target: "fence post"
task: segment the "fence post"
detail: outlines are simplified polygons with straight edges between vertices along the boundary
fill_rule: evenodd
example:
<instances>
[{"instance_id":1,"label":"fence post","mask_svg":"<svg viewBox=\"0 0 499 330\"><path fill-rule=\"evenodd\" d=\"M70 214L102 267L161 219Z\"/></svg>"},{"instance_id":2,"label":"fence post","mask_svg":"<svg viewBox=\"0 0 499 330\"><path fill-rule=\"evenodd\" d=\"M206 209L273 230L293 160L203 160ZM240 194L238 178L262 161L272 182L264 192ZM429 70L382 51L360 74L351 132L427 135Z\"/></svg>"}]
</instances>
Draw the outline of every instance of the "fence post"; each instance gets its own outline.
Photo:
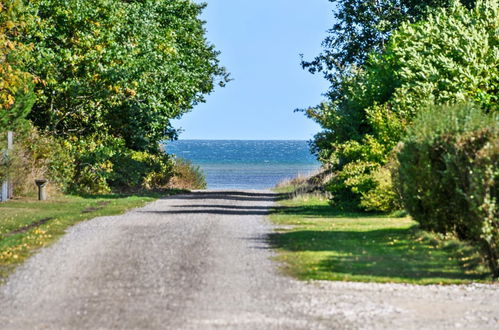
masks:
<instances>
[{"instance_id":1,"label":"fence post","mask_svg":"<svg viewBox=\"0 0 499 330\"><path fill-rule=\"evenodd\" d=\"M13 197L13 187L12 182L8 179L3 182L2 183L0 199L0 202L4 202L8 200L9 198ZM5 153L8 158L9 151L13 148L13 132L8 130L7 135L7 149Z\"/></svg>"}]
</instances>

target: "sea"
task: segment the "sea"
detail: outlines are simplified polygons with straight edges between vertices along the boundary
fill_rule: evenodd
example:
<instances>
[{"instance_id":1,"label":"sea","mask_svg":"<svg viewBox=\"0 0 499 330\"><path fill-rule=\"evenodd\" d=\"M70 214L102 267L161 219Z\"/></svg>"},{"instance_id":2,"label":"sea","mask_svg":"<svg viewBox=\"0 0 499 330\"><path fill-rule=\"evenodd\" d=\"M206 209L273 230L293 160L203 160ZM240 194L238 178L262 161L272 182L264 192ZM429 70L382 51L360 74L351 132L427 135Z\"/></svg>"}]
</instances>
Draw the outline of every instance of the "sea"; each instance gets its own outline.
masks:
<instances>
[{"instance_id":1,"label":"sea","mask_svg":"<svg viewBox=\"0 0 499 330\"><path fill-rule=\"evenodd\" d=\"M320 169L320 164L310 152L307 141L295 140L178 140L165 143L166 152L188 160L201 168L205 175L208 188L213 190L222 189L268 189L274 187L281 181L301 175L308 175Z\"/></svg>"}]
</instances>

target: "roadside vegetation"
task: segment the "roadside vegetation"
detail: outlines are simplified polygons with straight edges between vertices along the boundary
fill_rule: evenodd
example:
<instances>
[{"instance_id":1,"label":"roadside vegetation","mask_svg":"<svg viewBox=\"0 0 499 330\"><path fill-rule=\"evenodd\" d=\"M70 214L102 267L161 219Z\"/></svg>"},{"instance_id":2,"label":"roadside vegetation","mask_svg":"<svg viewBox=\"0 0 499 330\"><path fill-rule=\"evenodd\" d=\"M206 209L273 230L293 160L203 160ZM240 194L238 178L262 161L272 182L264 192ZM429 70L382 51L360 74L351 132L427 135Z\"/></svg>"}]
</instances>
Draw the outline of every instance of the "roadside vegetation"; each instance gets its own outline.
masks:
<instances>
[{"instance_id":1,"label":"roadside vegetation","mask_svg":"<svg viewBox=\"0 0 499 330\"><path fill-rule=\"evenodd\" d=\"M479 281L490 281L491 277L486 264L476 248L456 240L425 232L419 229L417 223L405 214L376 214L342 211L331 207L327 198L303 194L279 202L270 218L277 226L277 230L270 238L271 245L279 251L277 258L285 272L302 280L330 280L376 282L391 282L421 284L458 284Z\"/></svg>"},{"instance_id":2,"label":"roadside vegetation","mask_svg":"<svg viewBox=\"0 0 499 330\"><path fill-rule=\"evenodd\" d=\"M5 149L4 136L7 131L14 131L15 149L0 161L0 179L23 180L30 171L29 178L48 179L53 188L65 193L101 194L112 192L150 190L169 188L175 175L188 169L195 173L199 171L165 153L161 143L176 138L177 133L169 122L188 112L218 85L224 85L229 79L225 70L219 63L217 50L206 40L203 22L199 17L205 6L186 0L161 1L65 0L6 0L0 3L0 151ZM14 185L15 196L25 195L22 185ZM189 179L196 185L191 188L202 188L202 181Z\"/></svg>"},{"instance_id":3,"label":"roadside vegetation","mask_svg":"<svg viewBox=\"0 0 499 330\"><path fill-rule=\"evenodd\" d=\"M301 66L313 73L321 73L331 84L324 103L304 110L306 115L320 124L323 129L312 141L312 149L323 164L325 172L319 180L320 192L327 196L332 208L339 211L372 212L391 212L403 209L426 231L447 237L453 237L477 249L495 278L499 278L499 147L499 56L499 4L498 0L462 1L397 1L367 2L358 0L330 1L335 3L334 13L337 21L323 44L324 52L311 61L303 61Z\"/></svg>"}]
</instances>

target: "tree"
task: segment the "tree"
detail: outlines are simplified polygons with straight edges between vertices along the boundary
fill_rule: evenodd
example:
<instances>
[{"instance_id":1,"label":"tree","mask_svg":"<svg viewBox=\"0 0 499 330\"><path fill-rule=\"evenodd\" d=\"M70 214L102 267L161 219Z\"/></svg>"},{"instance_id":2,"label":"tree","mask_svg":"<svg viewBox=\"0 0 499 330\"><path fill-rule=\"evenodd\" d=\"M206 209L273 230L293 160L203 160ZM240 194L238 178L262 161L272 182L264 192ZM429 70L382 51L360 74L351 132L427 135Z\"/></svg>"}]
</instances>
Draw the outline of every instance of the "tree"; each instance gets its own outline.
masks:
<instances>
[{"instance_id":1,"label":"tree","mask_svg":"<svg viewBox=\"0 0 499 330\"><path fill-rule=\"evenodd\" d=\"M362 67L354 67L342 76L341 82L332 99L320 106L307 110L307 115L321 124L324 130L316 136L314 144L321 160L332 167L337 174L328 187L338 198L369 209L366 199L379 185L373 174L388 162L390 153L400 140L416 114L429 103L442 104L459 101L472 100L490 112L497 110L499 78L497 52L499 41L496 31L499 25L499 10L497 0L477 2L476 8L469 10L458 4L448 9L441 9L428 16L427 20L412 24L404 23L391 37L382 53L373 53Z\"/></svg>"},{"instance_id":2,"label":"tree","mask_svg":"<svg viewBox=\"0 0 499 330\"><path fill-rule=\"evenodd\" d=\"M172 158L161 150L160 142L177 136L169 121L191 110L195 104L204 101L204 96L212 91L216 83L225 84L229 79L225 69L219 64L217 51L205 38L204 22L198 18L205 6L186 0L30 0L25 11L32 16L27 25L27 33L16 36L18 42L34 45L25 67L33 75L39 78L39 83L35 86L36 102L28 117L41 133L50 135L63 145L74 166L69 191L103 194L111 189L165 188L173 175Z\"/></svg>"},{"instance_id":3,"label":"tree","mask_svg":"<svg viewBox=\"0 0 499 330\"><path fill-rule=\"evenodd\" d=\"M427 17L434 9L449 7L458 0L371 0L367 1L361 0L328 0L336 5L334 16L336 24L328 31L328 35L322 43L324 51L311 61L302 61L302 67L313 73L321 72L331 83L330 93L334 96L340 87L342 74L350 70L352 66L362 66L373 52L379 53L383 51L392 33L404 22L413 23ZM477 0L464 0L460 1L468 8L472 8Z\"/></svg>"},{"instance_id":4,"label":"tree","mask_svg":"<svg viewBox=\"0 0 499 330\"><path fill-rule=\"evenodd\" d=\"M128 1L100 0L32 0L30 9L37 17L31 27L31 32L26 41L34 44L33 57L30 68L43 82L36 89L38 99L29 117L39 127L60 136L90 136L98 132L106 132L115 137L124 139L127 147L137 150L157 150L159 141L176 135L170 124L171 119L180 117L197 103L203 101L203 95L211 92L217 79L223 84L227 79L225 69L218 64L218 52L206 41L202 22L198 17L204 7L187 0L164 1L160 0Z\"/></svg>"}]
</instances>

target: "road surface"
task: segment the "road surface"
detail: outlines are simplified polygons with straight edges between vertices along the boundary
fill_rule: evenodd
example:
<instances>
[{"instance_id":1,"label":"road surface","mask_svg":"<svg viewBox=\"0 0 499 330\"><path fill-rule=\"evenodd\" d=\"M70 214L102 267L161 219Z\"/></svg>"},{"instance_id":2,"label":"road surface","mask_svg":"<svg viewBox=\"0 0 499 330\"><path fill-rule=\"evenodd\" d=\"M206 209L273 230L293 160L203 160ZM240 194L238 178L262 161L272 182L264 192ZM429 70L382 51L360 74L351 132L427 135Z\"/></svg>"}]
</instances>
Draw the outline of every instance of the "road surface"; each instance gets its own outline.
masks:
<instances>
[{"instance_id":1,"label":"road surface","mask_svg":"<svg viewBox=\"0 0 499 330\"><path fill-rule=\"evenodd\" d=\"M7 329L303 329L404 328L499 328L499 290L497 286L476 285L447 287L335 282L300 282L280 274L266 239L273 229L265 218L277 195L269 191L201 191L189 194L168 197L120 216L102 217L76 225L58 242L35 255L16 271L0 289L0 329Z\"/></svg>"}]
</instances>

